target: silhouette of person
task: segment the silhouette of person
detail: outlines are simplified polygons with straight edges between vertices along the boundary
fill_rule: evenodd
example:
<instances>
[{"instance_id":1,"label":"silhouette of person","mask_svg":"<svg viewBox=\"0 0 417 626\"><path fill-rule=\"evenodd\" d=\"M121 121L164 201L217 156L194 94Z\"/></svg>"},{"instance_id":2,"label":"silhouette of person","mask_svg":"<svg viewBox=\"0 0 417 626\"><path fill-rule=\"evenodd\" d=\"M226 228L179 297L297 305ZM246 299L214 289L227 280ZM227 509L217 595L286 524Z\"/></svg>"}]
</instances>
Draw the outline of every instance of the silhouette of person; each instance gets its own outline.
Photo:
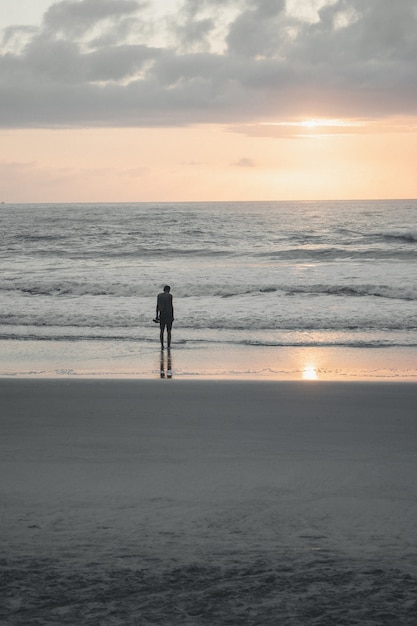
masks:
<instances>
[{"instance_id":1,"label":"silhouette of person","mask_svg":"<svg viewBox=\"0 0 417 626\"><path fill-rule=\"evenodd\" d=\"M173 297L170 291L170 286L166 285L162 293L158 294L157 298L156 313L156 317L159 321L160 327L160 337L161 349L164 350L164 332L166 327L167 335L167 345L170 349L171 341L171 332L174 319Z\"/></svg>"}]
</instances>

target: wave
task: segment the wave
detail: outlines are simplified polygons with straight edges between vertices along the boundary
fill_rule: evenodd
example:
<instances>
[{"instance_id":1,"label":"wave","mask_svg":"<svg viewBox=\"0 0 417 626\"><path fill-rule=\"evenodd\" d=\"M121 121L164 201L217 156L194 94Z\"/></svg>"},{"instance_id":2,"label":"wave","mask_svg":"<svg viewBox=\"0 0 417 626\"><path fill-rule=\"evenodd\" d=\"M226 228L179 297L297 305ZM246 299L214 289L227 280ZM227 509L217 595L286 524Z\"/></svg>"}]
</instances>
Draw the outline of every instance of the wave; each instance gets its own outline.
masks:
<instances>
[{"instance_id":1,"label":"wave","mask_svg":"<svg viewBox=\"0 0 417 626\"><path fill-rule=\"evenodd\" d=\"M29 249L25 249L24 253L35 258L46 258L51 257L60 259L77 260L84 260L84 259L101 261L103 259L136 259L139 263L141 259L168 259L172 258L185 259L194 257L211 259L220 257L227 258L236 254L233 250L227 248L203 247L183 247L138 246L137 244L124 241L109 244L98 239L87 242L82 246L75 245L67 246L65 242L61 245L65 238L60 238L44 236L24 236L26 242L32 241L37 244L41 244L47 241L51 244L47 247L40 245ZM12 241L4 246L4 253L21 252L18 243Z\"/></svg>"},{"instance_id":2,"label":"wave","mask_svg":"<svg viewBox=\"0 0 417 626\"><path fill-rule=\"evenodd\" d=\"M389 313L377 316L375 309L371 315L365 311L351 319L348 311L333 316L331 309L328 315L313 313L309 316L305 308L303 312L288 316L278 311L278 315L258 315L256 310L245 316L232 314L224 310L212 315L182 315L180 319L175 321L176 330L187 333L198 332L199 336L204 336L204 331L218 333L268 333L274 336L278 333L295 332L318 333L329 332L345 332L356 333L417 331L417 319L411 310L407 315L393 316ZM24 332L31 328L37 335L37 328L47 335L67 329L77 334L116 335L136 336L139 329L154 330L156 325L152 322L153 310L148 313L127 310L123 314L115 308L103 315L100 307L94 311L77 308L72 311L62 309L54 311L49 307L37 312L26 310L11 312L0 312L0 327L19 328Z\"/></svg>"},{"instance_id":3,"label":"wave","mask_svg":"<svg viewBox=\"0 0 417 626\"><path fill-rule=\"evenodd\" d=\"M277 293L283 296L294 296L298 295L313 296L334 296L359 298L362 297L376 297L394 300L414 301L417 300L417 286L409 287L365 284L359 285L343 285L313 284L311 285L266 285L262 287L255 286L249 289L235 290L230 290L226 288L216 291L214 295L219 295L223 298L244 295L260 295Z\"/></svg>"},{"instance_id":4,"label":"wave","mask_svg":"<svg viewBox=\"0 0 417 626\"><path fill-rule=\"evenodd\" d=\"M106 258L134 258L139 260L142 258L150 258L154 257L158 259L183 258L190 258L194 257L199 258L203 257L208 259L220 257L228 257L233 253L227 249L217 249L201 247L202 248L188 248L184 247L178 248L172 247L138 248L133 246L130 250L128 246L123 249L117 249L109 250L107 247L104 252ZM91 252L91 256L94 258L96 252ZM79 258L83 258L84 254L83 252Z\"/></svg>"},{"instance_id":5,"label":"wave","mask_svg":"<svg viewBox=\"0 0 417 626\"><path fill-rule=\"evenodd\" d=\"M282 348L287 347L304 348L325 347L323 348L339 347L362 348L417 348L417 340L411 341L407 338L402 337L398 338L394 336L370 338L363 337L359 338L349 335L332 339L298 337L295 333L294 336L273 340L231 338L201 338L195 339L191 338L176 340L174 345L179 348L198 344L201 348L209 345L240 346L266 348ZM62 332L51 335L44 335L29 331L13 332L8 333L3 330L0 334L0 340L5 341L12 340L16 341L57 342L86 342L91 341L103 343L110 342L133 342L137 345L142 344L154 345L157 341L154 337L129 334L101 334L97 332L88 332L84 334L75 334Z\"/></svg>"},{"instance_id":6,"label":"wave","mask_svg":"<svg viewBox=\"0 0 417 626\"><path fill-rule=\"evenodd\" d=\"M385 241L399 241L407 243L413 243L417 242L417 230L411 229L400 230L399 228L395 230L387 230L377 234L374 236L381 238Z\"/></svg>"},{"instance_id":7,"label":"wave","mask_svg":"<svg viewBox=\"0 0 417 626\"><path fill-rule=\"evenodd\" d=\"M27 233L23 234L19 234L13 238L17 241L26 242L50 242L66 240L69 238L65 235L53 234L42 234Z\"/></svg>"},{"instance_id":8,"label":"wave","mask_svg":"<svg viewBox=\"0 0 417 626\"><path fill-rule=\"evenodd\" d=\"M283 297L300 295L305 296L337 296L350 298L375 297L393 300L410 301L417 301L417 285L407 285L361 284L355 285L333 284L273 284L269 283L262 285L226 285L210 284L204 285L204 297L214 297L223 299L250 296L267 296L271 294L277 294ZM71 280L54 282L49 280L24 282L2 280L0 284L0 293L15 293L33 296L59 297L71 296L80 297L84 296L118 298L154 298L154 294L149 284L113 283L94 283ZM202 288L200 284L180 286L176 292L176 297L186 299L201 296Z\"/></svg>"},{"instance_id":9,"label":"wave","mask_svg":"<svg viewBox=\"0 0 417 626\"><path fill-rule=\"evenodd\" d=\"M379 261L399 259L404 261L417 259L417 249L414 248L409 250L368 247L365 249L351 248L347 246L346 248L339 247L317 248L310 248L306 247L300 248L292 248L263 252L254 253L254 256L266 259L288 261L309 261L307 260L318 261L357 260L377 260Z\"/></svg>"},{"instance_id":10,"label":"wave","mask_svg":"<svg viewBox=\"0 0 417 626\"><path fill-rule=\"evenodd\" d=\"M252 240L249 235L237 244L231 237L224 237L219 233L209 240L191 241L190 231L185 235L165 246L161 245L160 237L153 236L145 241L139 241L133 233L127 233L118 237L109 235L104 232L97 235L72 240L65 235L55 234L26 234L9 238L3 245L4 253L18 252L38 258L56 257L66 259L123 259L184 259L193 258L209 260L213 258L259 259L282 261L297 261L378 260L417 260L417 231L412 229L405 230L387 230L379 232L337 237L304 233L289 233L278 239L271 240L266 232L263 239Z\"/></svg>"},{"instance_id":11,"label":"wave","mask_svg":"<svg viewBox=\"0 0 417 626\"><path fill-rule=\"evenodd\" d=\"M305 294L316 295L342 296L353 297L375 297L398 300L413 301L417 300L417 287L409 287L378 285L357 285L353 286L337 285L319 285L292 287L286 290L287 295Z\"/></svg>"}]
</instances>

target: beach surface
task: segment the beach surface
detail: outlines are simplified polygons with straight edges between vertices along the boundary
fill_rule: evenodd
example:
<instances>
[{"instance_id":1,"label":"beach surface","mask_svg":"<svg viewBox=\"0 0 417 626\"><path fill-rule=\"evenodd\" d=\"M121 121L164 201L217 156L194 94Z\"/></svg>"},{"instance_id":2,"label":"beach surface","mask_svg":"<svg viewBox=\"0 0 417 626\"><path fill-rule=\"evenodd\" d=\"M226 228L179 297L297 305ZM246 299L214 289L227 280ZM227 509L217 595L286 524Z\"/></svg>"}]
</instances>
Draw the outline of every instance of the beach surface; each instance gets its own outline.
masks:
<instances>
[{"instance_id":1,"label":"beach surface","mask_svg":"<svg viewBox=\"0 0 417 626\"><path fill-rule=\"evenodd\" d=\"M411 382L235 381L215 380L118 380L98 378L48 379L0 378L0 496L2 501L0 623L9 626L66 624L111 626L122 625L319 625L404 626L417 624L417 567L415 478L417 474L417 384Z\"/></svg>"},{"instance_id":2,"label":"beach surface","mask_svg":"<svg viewBox=\"0 0 417 626\"><path fill-rule=\"evenodd\" d=\"M146 343L112 340L106 341L0 340L0 377L75 378L79 377L152 379L159 378L161 372L166 375L169 369L175 379L216 379L290 381L312 379L326 381L417 381L417 346L399 347L357 348L345 346L328 347L316 346L271 346L222 344L178 343L174 339L172 351L161 352L159 348L159 329L155 328L154 340Z\"/></svg>"}]
</instances>

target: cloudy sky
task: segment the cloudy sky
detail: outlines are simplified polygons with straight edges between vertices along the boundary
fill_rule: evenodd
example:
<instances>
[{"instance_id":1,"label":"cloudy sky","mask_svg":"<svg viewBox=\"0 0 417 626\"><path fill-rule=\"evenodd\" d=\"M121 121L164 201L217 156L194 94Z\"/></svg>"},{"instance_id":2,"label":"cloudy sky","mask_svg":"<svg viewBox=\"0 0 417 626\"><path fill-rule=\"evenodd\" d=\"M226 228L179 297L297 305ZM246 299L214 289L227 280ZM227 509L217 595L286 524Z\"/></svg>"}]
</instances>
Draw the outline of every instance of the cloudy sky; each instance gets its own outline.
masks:
<instances>
[{"instance_id":1,"label":"cloudy sky","mask_svg":"<svg viewBox=\"0 0 417 626\"><path fill-rule=\"evenodd\" d=\"M411 0L145 0L0 0L0 201L15 202L325 199L338 198L417 198L417 2Z\"/></svg>"}]
</instances>

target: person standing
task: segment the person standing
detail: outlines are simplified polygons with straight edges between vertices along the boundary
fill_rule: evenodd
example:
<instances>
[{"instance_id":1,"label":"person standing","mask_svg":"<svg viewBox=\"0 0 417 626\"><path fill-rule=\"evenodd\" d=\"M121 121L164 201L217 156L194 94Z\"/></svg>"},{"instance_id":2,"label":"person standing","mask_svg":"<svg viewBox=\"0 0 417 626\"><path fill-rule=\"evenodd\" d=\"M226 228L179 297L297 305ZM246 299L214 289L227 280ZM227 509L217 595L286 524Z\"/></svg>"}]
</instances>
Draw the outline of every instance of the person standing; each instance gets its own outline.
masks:
<instances>
[{"instance_id":1,"label":"person standing","mask_svg":"<svg viewBox=\"0 0 417 626\"><path fill-rule=\"evenodd\" d=\"M174 319L173 297L170 291L170 286L166 285L162 293L158 294L157 298L156 313L156 319L159 320L160 328L160 335L161 349L164 349L164 333L165 327L167 332L167 347L170 348L171 342L171 332Z\"/></svg>"}]
</instances>

